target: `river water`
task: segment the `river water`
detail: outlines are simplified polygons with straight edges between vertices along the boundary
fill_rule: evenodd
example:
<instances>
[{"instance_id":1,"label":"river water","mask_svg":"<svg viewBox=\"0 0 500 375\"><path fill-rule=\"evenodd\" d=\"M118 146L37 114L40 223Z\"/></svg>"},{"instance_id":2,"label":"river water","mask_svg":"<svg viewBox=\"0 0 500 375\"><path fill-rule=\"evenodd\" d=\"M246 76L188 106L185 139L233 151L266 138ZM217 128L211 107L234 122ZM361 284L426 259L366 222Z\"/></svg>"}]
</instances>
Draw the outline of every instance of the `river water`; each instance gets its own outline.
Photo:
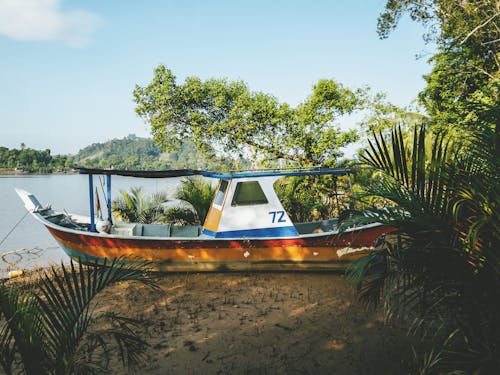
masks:
<instances>
[{"instance_id":1,"label":"river water","mask_svg":"<svg viewBox=\"0 0 500 375\"><path fill-rule=\"evenodd\" d=\"M23 189L35 195L42 205L51 205L56 211L65 210L70 213L89 215L89 193L88 176L76 174L72 175L8 175L0 176L0 278L4 276L11 269L26 269L58 263L67 262L69 259L53 239L45 228L30 215L26 215L26 211L22 202L15 192L15 188ZM146 193L165 191L172 195L179 184L179 179L140 179L128 177L112 176L112 195L115 199L119 194L119 189L128 191L132 187L142 186ZM106 210L100 181L98 176L94 176L94 184L100 193L101 204Z\"/></svg>"}]
</instances>

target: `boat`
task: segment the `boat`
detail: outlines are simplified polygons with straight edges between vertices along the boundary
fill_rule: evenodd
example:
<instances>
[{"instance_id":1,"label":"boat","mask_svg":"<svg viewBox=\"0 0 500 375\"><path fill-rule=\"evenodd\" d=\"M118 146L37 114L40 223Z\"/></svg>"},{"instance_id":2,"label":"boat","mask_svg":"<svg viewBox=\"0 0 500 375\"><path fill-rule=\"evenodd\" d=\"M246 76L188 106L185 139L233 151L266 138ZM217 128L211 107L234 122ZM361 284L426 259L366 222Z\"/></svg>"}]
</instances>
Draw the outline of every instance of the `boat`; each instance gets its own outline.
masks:
<instances>
[{"instance_id":1,"label":"boat","mask_svg":"<svg viewBox=\"0 0 500 375\"><path fill-rule=\"evenodd\" d=\"M80 168L79 173L88 175L90 216L82 216L54 210L49 206L43 206L33 194L24 190L16 189L26 208L38 221L44 225L67 255L78 262L102 262L106 259L119 258L127 262L151 262L155 270L165 272L201 271L304 270L343 270L349 262L373 250L379 240L395 229L378 223L355 226L339 233L338 218L305 223L293 223L274 190L274 183L280 178L290 176L331 175L335 176L350 175L353 171L346 169L313 168L281 170L261 170L229 172L216 172L187 169L163 171L139 171ZM218 180L216 191L203 226L179 226L167 224L152 224L130 223L114 221L111 214L111 176L122 176L142 178L156 178L201 176ZM93 179L95 175L104 176L106 181L106 202L108 217L104 222L96 220L94 205L95 200Z\"/></svg>"}]
</instances>

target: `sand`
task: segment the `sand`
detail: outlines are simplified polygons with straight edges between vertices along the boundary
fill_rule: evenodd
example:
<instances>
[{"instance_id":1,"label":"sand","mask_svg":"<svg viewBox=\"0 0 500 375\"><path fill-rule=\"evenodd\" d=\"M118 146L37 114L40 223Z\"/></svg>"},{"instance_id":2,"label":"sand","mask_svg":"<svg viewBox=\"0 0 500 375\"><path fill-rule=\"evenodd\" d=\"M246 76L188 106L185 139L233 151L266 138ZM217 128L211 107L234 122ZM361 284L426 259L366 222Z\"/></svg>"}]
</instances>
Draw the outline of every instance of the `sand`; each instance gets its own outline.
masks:
<instances>
[{"instance_id":1,"label":"sand","mask_svg":"<svg viewBox=\"0 0 500 375\"><path fill-rule=\"evenodd\" d=\"M150 345L147 350L147 361L138 373L153 374L406 374L410 351L409 340L402 329L385 325L380 311L368 311L356 302L353 290L346 282L343 275L327 273L265 273L235 274L200 273L196 274L175 274L162 276L159 282L161 293L135 282L120 283L102 293L99 309L112 311L128 317L142 320L136 332ZM116 367L114 374L123 373L123 369Z\"/></svg>"}]
</instances>

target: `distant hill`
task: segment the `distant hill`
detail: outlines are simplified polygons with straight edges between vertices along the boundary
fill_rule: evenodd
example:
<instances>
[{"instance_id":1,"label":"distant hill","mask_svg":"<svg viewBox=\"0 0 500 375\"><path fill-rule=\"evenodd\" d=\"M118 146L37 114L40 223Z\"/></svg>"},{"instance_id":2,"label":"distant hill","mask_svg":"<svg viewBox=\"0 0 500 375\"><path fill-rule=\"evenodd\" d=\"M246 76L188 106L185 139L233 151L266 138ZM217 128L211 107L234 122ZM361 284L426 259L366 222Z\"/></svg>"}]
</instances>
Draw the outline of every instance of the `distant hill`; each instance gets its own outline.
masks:
<instances>
[{"instance_id":1,"label":"distant hill","mask_svg":"<svg viewBox=\"0 0 500 375\"><path fill-rule=\"evenodd\" d=\"M115 139L102 143L95 143L79 151L74 157L74 165L92 168L105 168L112 167L118 169L139 169L146 170L179 169L187 168L200 169L225 170L230 169L245 168L249 166L249 162L244 160L235 161L221 158L208 159L196 150L192 143L185 143L178 152L165 153L149 138L141 138L134 135L130 135L122 139Z\"/></svg>"}]
</instances>

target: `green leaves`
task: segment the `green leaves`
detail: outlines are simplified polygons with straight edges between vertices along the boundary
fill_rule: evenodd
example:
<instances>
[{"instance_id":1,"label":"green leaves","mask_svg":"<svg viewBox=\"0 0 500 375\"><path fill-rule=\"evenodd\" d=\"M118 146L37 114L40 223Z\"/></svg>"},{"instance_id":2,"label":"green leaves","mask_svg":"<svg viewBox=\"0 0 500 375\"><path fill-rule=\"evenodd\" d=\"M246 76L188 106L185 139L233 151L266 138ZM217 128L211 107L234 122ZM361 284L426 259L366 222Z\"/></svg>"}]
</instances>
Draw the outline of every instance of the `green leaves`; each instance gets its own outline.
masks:
<instances>
[{"instance_id":1,"label":"green leaves","mask_svg":"<svg viewBox=\"0 0 500 375\"><path fill-rule=\"evenodd\" d=\"M95 263L87 266L80 264L76 267L73 262L59 269L53 268L43 274L39 281L29 288L17 285L0 285L0 314L6 319L0 334L1 365L7 374L12 374L14 370L22 369L28 374L47 374L92 373L102 372L106 363L99 360L88 363L95 353L106 348L109 343L102 338L107 336L116 340L125 365L134 365L140 358L145 344L129 327L133 321L111 315L116 323L111 330L101 331L98 336L88 333L89 326L99 317L94 316L95 299L102 290L117 282L133 280L141 282L156 289L156 283L146 263L130 265L124 259L114 260L99 265Z\"/></svg>"},{"instance_id":2,"label":"green leaves","mask_svg":"<svg viewBox=\"0 0 500 375\"><path fill-rule=\"evenodd\" d=\"M182 179L181 181L181 185L176 192L175 196L178 199L188 203L194 208L199 224L203 224L208 213L215 192L215 188L211 183L195 177Z\"/></svg>"},{"instance_id":3,"label":"green leaves","mask_svg":"<svg viewBox=\"0 0 500 375\"><path fill-rule=\"evenodd\" d=\"M353 263L348 270L349 277L358 286L362 300L375 304L383 301L387 319L401 318L411 323L412 331L426 335L430 332L448 334L456 330L470 341L461 351L475 352L476 356L468 359L470 365L498 369L500 364L496 359L500 326L497 322L499 293L499 233L498 222L499 190L498 159L495 133L488 125L481 125L479 131L464 133L460 144L440 133L429 134L424 126L414 131L412 141L405 142L401 129L395 128L389 136L375 133L362 159L379 172L371 186L364 192L365 196L377 196L391 203L387 207L365 211L363 215L349 219L344 226L375 221L397 227L397 232L387 238L385 244L369 255Z\"/></svg>"},{"instance_id":4,"label":"green leaves","mask_svg":"<svg viewBox=\"0 0 500 375\"><path fill-rule=\"evenodd\" d=\"M150 196L144 193L141 187L132 187L130 193L120 190L120 197L114 200L112 204L113 213L121 220L139 223L151 223L162 222L162 218L164 211L162 204L168 201L167 193L156 193Z\"/></svg>"},{"instance_id":5,"label":"green leaves","mask_svg":"<svg viewBox=\"0 0 500 375\"><path fill-rule=\"evenodd\" d=\"M407 13L413 20L422 23L427 29L428 33L425 37L437 43L438 53L429 60L434 65L431 73L425 76L428 85L420 94L419 99L425 106L432 125L439 129L453 129L460 133L464 127L473 129L481 123L486 123L499 131L497 122L500 99L500 45L499 41L500 19L500 6L498 0L470 1L440 0L388 0L384 11L378 19L378 33L383 39L396 27L400 17Z\"/></svg>"},{"instance_id":6,"label":"green leaves","mask_svg":"<svg viewBox=\"0 0 500 375\"><path fill-rule=\"evenodd\" d=\"M144 87L135 86L134 97L137 104L136 111L150 125L155 141L167 151L179 149L180 143L187 140L193 142L197 148L208 154L217 154L235 158L239 155L252 153L259 158L287 159L305 165L332 163L341 155L340 148L356 140L355 132L351 131L344 133L340 131L335 121L344 116L362 108L364 104L364 90L353 91L332 80L320 80L313 88L312 95L295 108L280 102L273 96L259 92L251 92L243 82L223 79L211 79L203 81L196 77L188 77L183 84L177 84L172 71L160 65L155 71L155 76L150 84Z\"/></svg>"}]
</instances>

